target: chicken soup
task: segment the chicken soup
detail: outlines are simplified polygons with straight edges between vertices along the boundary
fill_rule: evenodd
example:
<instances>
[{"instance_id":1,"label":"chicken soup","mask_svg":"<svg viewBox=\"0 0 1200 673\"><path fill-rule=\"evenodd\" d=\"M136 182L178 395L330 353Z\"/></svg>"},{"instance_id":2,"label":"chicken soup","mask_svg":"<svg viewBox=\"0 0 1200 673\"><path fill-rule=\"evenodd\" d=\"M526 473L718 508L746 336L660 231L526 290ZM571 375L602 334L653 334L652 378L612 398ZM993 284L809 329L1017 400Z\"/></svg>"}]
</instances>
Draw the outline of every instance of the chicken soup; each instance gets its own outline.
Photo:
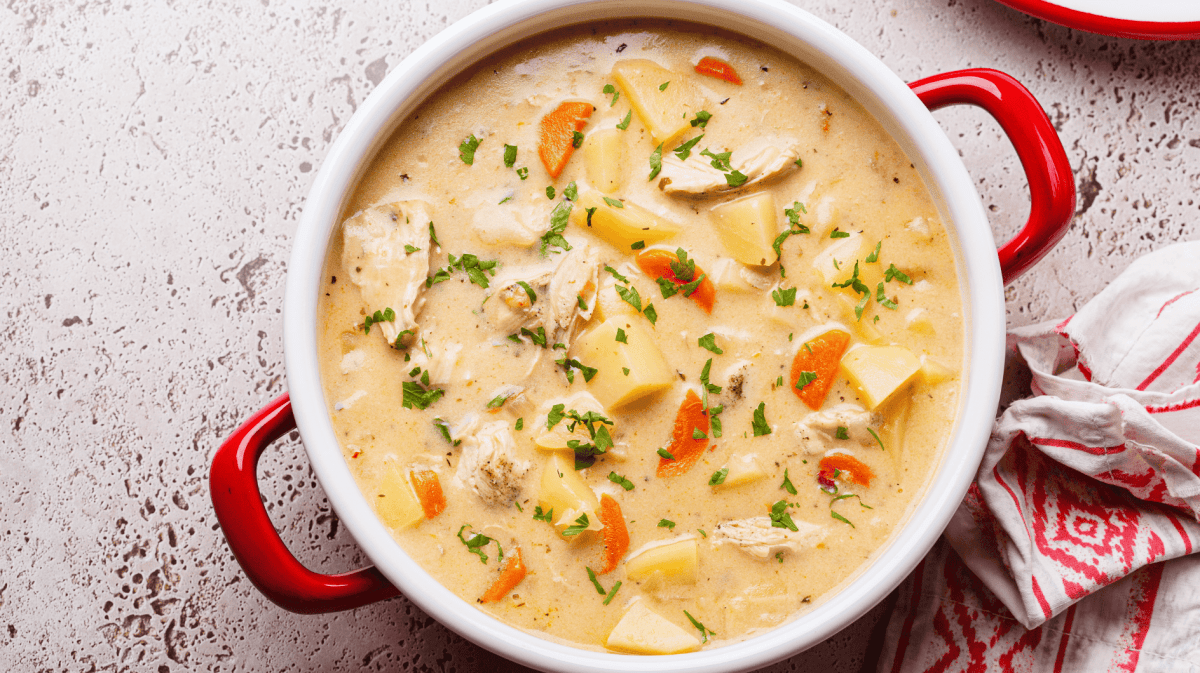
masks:
<instances>
[{"instance_id":1,"label":"chicken soup","mask_svg":"<svg viewBox=\"0 0 1200 673\"><path fill-rule=\"evenodd\" d=\"M938 212L911 162L869 114L820 72L747 38L700 26L639 21L581 26L532 39L475 65L430 97L402 122L356 188L329 249L318 330L323 382L332 422L357 483L402 548L456 595L508 624L581 648L666 655L720 646L784 623L832 596L888 542L920 495L953 428L964 358L961 301L953 253Z\"/></svg>"}]
</instances>

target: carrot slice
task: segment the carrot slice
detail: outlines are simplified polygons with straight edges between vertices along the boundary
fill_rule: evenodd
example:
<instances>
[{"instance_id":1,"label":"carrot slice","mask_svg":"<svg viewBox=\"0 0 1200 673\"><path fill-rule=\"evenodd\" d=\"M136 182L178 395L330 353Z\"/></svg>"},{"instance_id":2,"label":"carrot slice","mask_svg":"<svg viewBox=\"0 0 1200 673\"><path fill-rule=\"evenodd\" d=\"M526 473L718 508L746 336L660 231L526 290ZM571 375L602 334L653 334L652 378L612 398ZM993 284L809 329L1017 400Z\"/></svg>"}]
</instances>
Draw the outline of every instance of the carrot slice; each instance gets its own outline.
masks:
<instances>
[{"instance_id":1,"label":"carrot slice","mask_svg":"<svg viewBox=\"0 0 1200 673\"><path fill-rule=\"evenodd\" d=\"M701 400L694 391L689 389L675 417L671 444L667 450L673 456L674 460L661 457L656 473L660 477L678 476L687 472L699 459L708 446L709 418ZM697 430L703 435L703 439L697 439L694 434Z\"/></svg>"},{"instance_id":2,"label":"carrot slice","mask_svg":"<svg viewBox=\"0 0 1200 673\"><path fill-rule=\"evenodd\" d=\"M852 456L844 454L835 454L822 458L819 464L821 474L831 479L835 470L839 472L838 477L864 487L870 487L870 482L875 477L871 468Z\"/></svg>"},{"instance_id":3,"label":"carrot slice","mask_svg":"<svg viewBox=\"0 0 1200 673\"><path fill-rule=\"evenodd\" d=\"M590 103L567 101L541 119L538 150L539 156L545 168L552 178L558 178L574 150L574 133L581 131L586 124L594 109Z\"/></svg>"},{"instance_id":4,"label":"carrot slice","mask_svg":"<svg viewBox=\"0 0 1200 673\"><path fill-rule=\"evenodd\" d=\"M446 506L446 502L437 473L430 470L415 471L410 471L410 478L412 485L427 519L432 519L442 512Z\"/></svg>"},{"instance_id":5,"label":"carrot slice","mask_svg":"<svg viewBox=\"0 0 1200 673\"><path fill-rule=\"evenodd\" d=\"M840 361L850 341L850 334L840 330L831 330L801 345L794 359L791 370L790 379L793 392L809 407L814 410L819 410L835 378ZM798 387L802 375L812 379ZM817 378L810 378L813 373Z\"/></svg>"},{"instance_id":6,"label":"carrot slice","mask_svg":"<svg viewBox=\"0 0 1200 673\"><path fill-rule=\"evenodd\" d=\"M510 555L506 557L499 576L485 593L479 599L479 603L487 603L499 601L511 591L525 578L527 571L522 559L520 548L518 546Z\"/></svg>"},{"instance_id":7,"label":"carrot slice","mask_svg":"<svg viewBox=\"0 0 1200 673\"><path fill-rule=\"evenodd\" d=\"M604 564L599 574L606 574L616 569L620 561L628 550L630 540L628 530L619 505L611 496L604 494L600 500L599 520L603 527L602 533L604 544Z\"/></svg>"},{"instance_id":8,"label":"carrot slice","mask_svg":"<svg viewBox=\"0 0 1200 673\"><path fill-rule=\"evenodd\" d=\"M717 78L738 85L743 83L733 67L725 61L711 57L704 57L695 65L695 71L700 74Z\"/></svg>"},{"instance_id":9,"label":"carrot slice","mask_svg":"<svg viewBox=\"0 0 1200 673\"><path fill-rule=\"evenodd\" d=\"M680 287L687 283L678 279L670 266L672 262L678 262L678 257L675 252L659 249L645 251L639 254L636 260L639 267L644 273L653 278L665 278ZM715 300L715 286L702 269L698 265L695 269L695 277L705 276L704 280L698 285L690 297L705 313L711 314Z\"/></svg>"}]
</instances>

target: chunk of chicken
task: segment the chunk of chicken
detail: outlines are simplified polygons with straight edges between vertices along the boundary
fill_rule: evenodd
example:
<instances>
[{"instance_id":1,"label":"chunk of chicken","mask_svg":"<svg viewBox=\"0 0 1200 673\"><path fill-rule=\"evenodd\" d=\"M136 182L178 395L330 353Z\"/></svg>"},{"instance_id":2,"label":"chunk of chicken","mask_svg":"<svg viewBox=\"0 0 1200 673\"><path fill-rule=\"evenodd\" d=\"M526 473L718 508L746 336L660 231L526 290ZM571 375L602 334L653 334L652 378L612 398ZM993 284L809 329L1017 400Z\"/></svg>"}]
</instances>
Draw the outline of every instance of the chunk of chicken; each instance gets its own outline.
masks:
<instances>
[{"instance_id":1,"label":"chunk of chicken","mask_svg":"<svg viewBox=\"0 0 1200 673\"><path fill-rule=\"evenodd\" d=\"M420 367L430 374L430 384L441 385L449 384L463 346L460 342L431 338L421 338L420 347L412 349L410 366L415 367Z\"/></svg>"},{"instance_id":2,"label":"chunk of chicken","mask_svg":"<svg viewBox=\"0 0 1200 673\"><path fill-rule=\"evenodd\" d=\"M811 455L822 454L837 440L836 435L838 427L846 427L849 440L863 445L873 444L875 440L869 430L882 424L882 417L876 413L869 412L856 405L847 403L834 406L825 410L809 414L795 424L795 432L807 454Z\"/></svg>"},{"instance_id":3,"label":"chunk of chicken","mask_svg":"<svg viewBox=\"0 0 1200 673\"><path fill-rule=\"evenodd\" d=\"M778 551L786 549L795 553L800 551L802 547L814 544L824 537L821 527L804 521L794 521L799 531L792 531L786 528L773 527L769 516L759 516L726 522L716 525L711 538L716 545L730 544L752 556L763 559Z\"/></svg>"},{"instance_id":4,"label":"chunk of chicken","mask_svg":"<svg viewBox=\"0 0 1200 673\"><path fill-rule=\"evenodd\" d=\"M484 308L489 321L505 335L516 333L522 326L533 331L539 326L544 327L550 345L559 342L569 345L578 319L587 320L595 309L597 286L598 255L585 244L580 244L559 258L555 265L545 264L508 271L493 282L497 292ZM525 282L534 292L535 298L533 302L520 282ZM585 302L587 309L579 308L580 297Z\"/></svg>"},{"instance_id":5,"label":"chunk of chicken","mask_svg":"<svg viewBox=\"0 0 1200 673\"><path fill-rule=\"evenodd\" d=\"M528 221L524 214L507 207L494 205L478 209L472 219L472 234L483 244L495 247L529 247L538 241L541 232Z\"/></svg>"},{"instance_id":6,"label":"chunk of chicken","mask_svg":"<svg viewBox=\"0 0 1200 673\"><path fill-rule=\"evenodd\" d=\"M534 441L543 448L552 450L566 448L569 440L575 439L584 442L592 441L588 432L582 424L576 423L573 432L567 429L572 421L565 419L557 423L553 429L546 429L548 415L554 406L562 403L564 413L573 409L582 415L592 411L610 419L604 407L589 391L579 391L567 396L549 399L539 407L537 417L540 424L539 431L545 431Z\"/></svg>"},{"instance_id":7,"label":"chunk of chicken","mask_svg":"<svg viewBox=\"0 0 1200 673\"><path fill-rule=\"evenodd\" d=\"M367 310L371 312L391 308L395 314L394 321L377 323L389 344L394 344L402 333L415 334L417 327L416 317L426 301L422 295L429 272L430 237L428 231L429 217L423 203L415 201L398 201L372 207L355 214L343 223L343 246L342 263L352 283L359 287Z\"/></svg>"},{"instance_id":8,"label":"chunk of chicken","mask_svg":"<svg viewBox=\"0 0 1200 673\"><path fill-rule=\"evenodd\" d=\"M522 460L517 456L516 444L511 433L511 424L506 421L484 422L476 415L470 414L451 432L452 441L462 441L461 452L453 482L453 486L470 490L486 503L505 507L518 499L522 490L524 478L532 466L530 462Z\"/></svg>"},{"instance_id":9,"label":"chunk of chicken","mask_svg":"<svg viewBox=\"0 0 1200 673\"><path fill-rule=\"evenodd\" d=\"M674 196L705 197L723 195L743 190L768 180L779 178L797 168L796 161L799 155L796 141L773 138L759 138L733 151L729 161L731 167L746 176L746 181L736 187L729 184L726 178L726 173L712 166L710 158L694 150L686 160L681 160L672 152L663 156L658 187L667 194Z\"/></svg>"}]
</instances>

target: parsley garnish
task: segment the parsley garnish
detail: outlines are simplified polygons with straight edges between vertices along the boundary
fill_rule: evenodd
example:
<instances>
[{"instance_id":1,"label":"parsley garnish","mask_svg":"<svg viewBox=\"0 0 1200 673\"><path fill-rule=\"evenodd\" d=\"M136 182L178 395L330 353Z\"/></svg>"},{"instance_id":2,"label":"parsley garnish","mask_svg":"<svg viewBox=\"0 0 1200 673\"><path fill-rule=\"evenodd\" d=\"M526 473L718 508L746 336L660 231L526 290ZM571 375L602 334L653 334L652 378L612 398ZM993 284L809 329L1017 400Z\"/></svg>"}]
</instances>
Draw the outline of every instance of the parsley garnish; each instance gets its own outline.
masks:
<instances>
[{"instance_id":1,"label":"parsley garnish","mask_svg":"<svg viewBox=\"0 0 1200 673\"><path fill-rule=\"evenodd\" d=\"M888 298L885 293L884 283L880 282L877 287L876 300L878 303L891 310L897 310L898 306L895 302Z\"/></svg>"},{"instance_id":2,"label":"parsley garnish","mask_svg":"<svg viewBox=\"0 0 1200 673\"><path fill-rule=\"evenodd\" d=\"M545 192L548 199L553 200L555 197L555 190L553 186L546 186Z\"/></svg>"},{"instance_id":3,"label":"parsley garnish","mask_svg":"<svg viewBox=\"0 0 1200 673\"><path fill-rule=\"evenodd\" d=\"M660 173L662 166L662 149L663 145L660 143L652 153L649 158L649 163L652 169L650 174L648 180L652 180Z\"/></svg>"},{"instance_id":4,"label":"parsley garnish","mask_svg":"<svg viewBox=\"0 0 1200 673\"><path fill-rule=\"evenodd\" d=\"M627 337L626 333L624 332L623 328L618 328L615 338L615 341L628 344Z\"/></svg>"},{"instance_id":5,"label":"parsley garnish","mask_svg":"<svg viewBox=\"0 0 1200 673\"><path fill-rule=\"evenodd\" d=\"M725 177L729 186L734 187L742 186L748 179L748 177L737 170L733 170L725 174Z\"/></svg>"},{"instance_id":6,"label":"parsley garnish","mask_svg":"<svg viewBox=\"0 0 1200 673\"><path fill-rule=\"evenodd\" d=\"M673 150L677 157L682 161L688 159L694 146L704 137L704 133L681 144Z\"/></svg>"},{"instance_id":7,"label":"parsley garnish","mask_svg":"<svg viewBox=\"0 0 1200 673\"><path fill-rule=\"evenodd\" d=\"M572 204L568 201L562 201L553 210L550 217L551 227L539 238L542 242L540 252L545 257L548 246L556 246L568 251L572 249L569 243L562 235L568 225Z\"/></svg>"},{"instance_id":8,"label":"parsley garnish","mask_svg":"<svg viewBox=\"0 0 1200 673\"><path fill-rule=\"evenodd\" d=\"M623 375L628 376L631 370L627 367L622 367L622 369Z\"/></svg>"},{"instance_id":9,"label":"parsley garnish","mask_svg":"<svg viewBox=\"0 0 1200 673\"><path fill-rule=\"evenodd\" d=\"M504 149L503 162L506 167L511 168L514 166L517 156L518 148L517 146L505 144Z\"/></svg>"},{"instance_id":10,"label":"parsley garnish","mask_svg":"<svg viewBox=\"0 0 1200 673\"><path fill-rule=\"evenodd\" d=\"M587 515L584 513L579 516L572 525L568 526L561 534L565 537L570 537L578 535L588 528L589 522Z\"/></svg>"},{"instance_id":11,"label":"parsley garnish","mask_svg":"<svg viewBox=\"0 0 1200 673\"><path fill-rule=\"evenodd\" d=\"M535 512L533 516L534 520L547 522L548 523L552 523L553 508L552 508L544 514L540 505L535 507Z\"/></svg>"},{"instance_id":12,"label":"parsley garnish","mask_svg":"<svg viewBox=\"0 0 1200 673\"><path fill-rule=\"evenodd\" d=\"M685 297L689 297L697 290L699 285L705 280L707 274L703 274L689 282L683 285L679 288Z\"/></svg>"},{"instance_id":13,"label":"parsley garnish","mask_svg":"<svg viewBox=\"0 0 1200 673\"><path fill-rule=\"evenodd\" d=\"M660 519L656 527L664 527L669 529L672 533L675 526L675 522L670 521L666 519Z\"/></svg>"},{"instance_id":14,"label":"parsley garnish","mask_svg":"<svg viewBox=\"0 0 1200 673\"><path fill-rule=\"evenodd\" d=\"M712 114L702 109L701 111L697 112L695 118L689 123L693 127L705 128L708 122L711 118Z\"/></svg>"},{"instance_id":15,"label":"parsley garnish","mask_svg":"<svg viewBox=\"0 0 1200 673\"><path fill-rule=\"evenodd\" d=\"M799 217L800 213L807 214L807 209L802 202L794 201L792 208L785 209L785 214L789 219L791 226L800 228L800 233L809 233L808 227L799 223Z\"/></svg>"},{"instance_id":16,"label":"parsley garnish","mask_svg":"<svg viewBox=\"0 0 1200 673\"><path fill-rule=\"evenodd\" d=\"M515 505L519 512L523 513L523 508L520 503L519 501L514 501L514 505Z\"/></svg>"},{"instance_id":17,"label":"parsley garnish","mask_svg":"<svg viewBox=\"0 0 1200 673\"><path fill-rule=\"evenodd\" d=\"M622 130L626 130L629 125L631 120L632 110L630 110L625 117L621 123L616 124L616 128Z\"/></svg>"},{"instance_id":18,"label":"parsley garnish","mask_svg":"<svg viewBox=\"0 0 1200 673\"><path fill-rule=\"evenodd\" d=\"M796 287L784 289L780 288L772 291L771 295L777 306L784 307L794 305L797 289Z\"/></svg>"},{"instance_id":19,"label":"parsley garnish","mask_svg":"<svg viewBox=\"0 0 1200 673\"><path fill-rule=\"evenodd\" d=\"M604 270L610 273L617 281L628 284L629 282L628 278L620 273L615 269L609 265L605 265Z\"/></svg>"},{"instance_id":20,"label":"parsley garnish","mask_svg":"<svg viewBox=\"0 0 1200 673\"><path fill-rule=\"evenodd\" d=\"M830 512L831 518L838 520L849 525L853 528L857 527L849 520L845 517L831 509Z\"/></svg>"},{"instance_id":21,"label":"parsley garnish","mask_svg":"<svg viewBox=\"0 0 1200 673\"><path fill-rule=\"evenodd\" d=\"M622 585L622 581L618 581L613 587L607 595L604 601L603 600L603 605L608 605L616 594L619 589Z\"/></svg>"},{"instance_id":22,"label":"parsley garnish","mask_svg":"<svg viewBox=\"0 0 1200 673\"><path fill-rule=\"evenodd\" d=\"M783 552L782 551L776 553L775 557L780 564L784 563L783 558Z\"/></svg>"},{"instance_id":23,"label":"parsley garnish","mask_svg":"<svg viewBox=\"0 0 1200 673\"><path fill-rule=\"evenodd\" d=\"M677 459L668 451L664 448L659 448L656 453L661 457L665 459L673 461Z\"/></svg>"},{"instance_id":24,"label":"parsley garnish","mask_svg":"<svg viewBox=\"0 0 1200 673\"><path fill-rule=\"evenodd\" d=\"M838 426L836 430L835 437L840 440L846 440L850 439L848 432L848 427L844 426Z\"/></svg>"},{"instance_id":25,"label":"parsley garnish","mask_svg":"<svg viewBox=\"0 0 1200 673\"><path fill-rule=\"evenodd\" d=\"M567 416L564 412L565 404L558 404L553 405L547 417L547 430L552 429Z\"/></svg>"},{"instance_id":26,"label":"parsley garnish","mask_svg":"<svg viewBox=\"0 0 1200 673\"><path fill-rule=\"evenodd\" d=\"M640 250L645 248L645 241L636 241L630 245L631 250Z\"/></svg>"},{"instance_id":27,"label":"parsley garnish","mask_svg":"<svg viewBox=\"0 0 1200 673\"><path fill-rule=\"evenodd\" d=\"M467 165L473 165L475 151L479 146L481 141L472 134L458 146L460 159Z\"/></svg>"},{"instance_id":28,"label":"parsley garnish","mask_svg":"<svg viewBox=\"0 0 1200 673\"><path fill-rule=\"evenodd\" d=\"M715 334L710 332L698 339L698 345L703 348L717 355L723 354L723 350L716 345L715 340Z\"/></svg>"},{"instance_id":29,"label":"parsley garnish","mask_svg":"<svg viewBox=\"0 0 1200 673\"><path fill-rule=\"evenodd\" d=\"M765 418L765 402L761 402L753 413L752 428L755 437L769 435L772 431Z\"/></svg>"},{"instance_id":30,"label":"parsley garnish","mask_svg":"<svg viewBox=\"0 0 1200 673\"><path fill-rule=\"evenodd\" d=\"M656 310L652 304L647 305L642 314L650 321L652 325L655 325L657 321L657 314Z\"/></svg>"},{"instance_id":31,"label":"parsley garnish","mask_svg":"<svg viewBox=\"0 0 1200 673\"><path fill-rule=\"evenodd\" d=\"M602 92L606 94L613 94L613 97L610 103L610 107L614 106L618 99L620 94L616 91L615 87L611 84L607 84L603 87Z\"/></svg>"},{"instance_id":32,"label":"parsley garnish","mask_svg":"<svg viewBox=\"0 0 1200 673\"><path fill-rule=\"evenodd\" d=\"M713 486L720 485L724 483L727 477L729 470L725 466L719 470L714 472L711 476L708 485Z\"/></svg>"},{"instance_id":33,"label":"parsley garnish","mask_svg":"<svg viewBox=\"0 0 1200 673\"><path fill-rule=\"evenodd\" d=\"M868 427L867 430L875 439L879 444L882 450L886 451L884 444L874 429Z\"/></svg>"},{"instance_id":34,"label":"parsley garnish","mask_svg":"<svg viewBox=\"0 0 1200 673\"><path fill-rule=\"evenodd\" d=\"M797 495L797 491L795 487L791 481L788 474L788 470L785 468L784 480L779 487L792 495Z\"/></svg>"},{"instance_id":35,"label":"parsley garnish","mask_svg":"<svg viewBox=\"0 0 1200 673\"><path fill-rule=\"evenodd\" d=\"M669 298L679 292L679 286L669 280L665 277L659 277L655 279L660 289L663 298Z\"/></svg>"},{"instance_id":36,"label":"parsley garnish","mask_svg":"<svg viewBox=\"0 0 1200 673\"><path fill-rule=\"evenodd\" d=\"M633 490L634 484L629 480L623 476L618 474L615 471L611 471L608 476L608 480L621 486L626 491Z\"/></svg>"},{"instance_id":37,"label":"parsley garnish","mask_svg":"<svg viewBox=\"0 0 1200 673\"><path fill-rule=\"evenodd\" d=\"M517 281L517 284L524 290L528 297L530 301L531 306L535 303L537 297L535 292L532 288L527 282L522 280L523 281Z\"/></svg>"},{"instance_id":38,"label":"parsley garnish","mask_svg":"<svg viewBox=\"0 0 1200 673\"><path fill-rule=\"evenodd\" d=\"M573 202L577 200L578 194L578 190L575 182L572 181L564 188L562 193L564 198Z\"/></svg>"},{"instance_id":39,"label":"parsley garnish","mask_svg":"<svg viewBox=\"0 0 1200 673\"><path fill-rule=\"evenodd\" d=\"M516 419L515 427L515 431L519 431L523 430L524 422L523 417Z\"/></svg>"},{"instance_id":40,"label":"parsley garnish","mask_svg":"<svg viewBox=\"0 0 1200 673\"><path fill-rule=\"evenodd\" d=\"M708 629L702 624L694 618L691 614L684 610L684 613L695 628L696 628L701 632L702 638L702 643L707 643L707 636L710 635L716 636L716 633Z\"/></svg>"},{"instance_id":41,"label":"parsley garnish","mask_svg":"<svg viewBox=\"0 0 1200 673\"><path fill-rule=\"evenodd\" d=\"M829 238L834 239L846 238L850 237L850 233L842 231L835 227L835 228L831 233Z\"/></svg>"},{"instance_id":42,"label":"parsley garnish","mask_svg":"<svg viewBox=\"0 0 1200 673\"><path fill-rule=\"evenodd\" d=\"M584 134L578 131L572 131L572 142L573 148L577 149L580 148L584 140Z\"/></svg>"},{"instance_id":43,"label":"parsley garnish","mask_svg":"<svg viewBox=\"0 0 1200 673\"><path fill-rule=\"evenodd\" d=\"M614 208L624 208L624 205L622 201L608 197L609 196L604 196L603 199L605 203Z\"/></svg>"},{"instance_id":44,"label":"parsley garnish","mask_svg":"<svg viewBox=\"0 0 1200 673\"><path fill-rule=\"evenodd\" d=\"M597 369L585 366L576 359L567 359L565 357L554 362L565 367L570 377L572 367L578 369L583 375L585 382L589 382L595 376L598 371Z\"/></svg>"},{"instance_id":45,"label":"parsley garnish","mask_svg":"<svg viewBox=\"0 0 1200 673\"><path fill-rule=\"evenodd\" d=\"M905 284L912 285L913 283L910 277L900 270L892 263L885 273L885 281L890 281L894 278Z\"/></svg>"},{"instance_id":46,"label":"parsley garnish","mask_svg":"<svg viewBox=\"0 0 1200 673\"><path fill-rule=\"evenodd\" d=\"M715 154L708 149L703 149L700 154L711 158L710 164L715 168L725 173L733 169L729 162L732 153L731 151Z\"/></svg>"},{"instance_id":47,"label":"parsley garnish","mask_svg":"<svg viewBox=\"0 0 1200 673\"><path fill-rule=\"evenodd\" d=\"M488 557L484 551L484 547L491 542L496 542L498 556L498 560L503 560L503 551L498 541L480 533L476 533L469 539L463 537L463 530L471 526L471 524L464 524L458 532L457 536L467 548L470 553L475 554L480 557L482 563L486 564Z\"/></svg>"},{"instance_id":48,"label":"parsley garnish","mask_svg":"<svg viewBox=\"0 0 1200 673\"><path fill-rule=\"evenodd\" d=\"M719 405L716 407L710 408L709 411L711 431L712 437L717 438L722 438L722 422L718 416L723 410L723 405Z\"/></svg>"},{"instance_id":49,"label":"parsley garnish","mask_svg":"<svg viewBox=\"0 0 1200 673\"><path fill-rule=\"evenodd\" d=\"M587 216L586 223L588 227L592 227L592 218L598 207L589 207L585 209Z\"/></svg>"},{"instance_id":50,"label":"parsley garnish","mask_svg":"<svg viewBox=\"0 0 1200 673\"><path fill-rule=\"evenodd\" d=\"M664 91L668 86L670 82L666 81L660 85L659 88L660 91Z\"/></svg>"},{"instance_id":51,"label":"parsley garnish","mask_svg":"<svg viewBox=\"0 0 1200 673\"><path fill-rule=\"evenodd\" d=\"M698 428L694 428L692 438L695 440L707 439L707 435L702 431Z\"/></svg>"},{"instance_id":52,"label":"parsley garnish","mask_svg":"<svg viewBox=\"0 0 1200 673\"><path fill-rule=\"evenodd\" d=\"M402 382L402 407L410 409L416 408L422 410L426 409L445 394L445 390L436 388L426 388L428 385L426 377L424 386L416 381ZM428 371L424 375L428 377Z\"/></svg>"},{"instance_id":53,"label":"parsley garnish","mask_svg":"<svg viewBox=\"0 0 1200 673\"><path fill-rule=\"evenodd\" d=\"M789 505L786 501L780 500L772 505L769 515L772 527L786 528L794 532L798 532L798 528L786 510Z\"/></svg>"},{"instance_id":54,"label":"parsley garnish","mask_svg":"<svg viewBox=\"0 0 1200 673\"><path fill-rule=\"evenodd\" d=\"M445 439L449 443L453 446L457 446L461 444L461 440L453 440L450 433L448 422L439 417L434 419L433 422L438 429L440 433Z\"/></svg>"},{"instance_id":55,"label":"parsley garnish","mask_svg":"<svg viewBox=\"0 0 1200 673\"><path fill-rule=\"evenodd\" d=\"M383 322L393 322L395 319L395 313L390 307L382 310L376 310L373 314L365 316L364 321L364 333L369 334L371 325Z\"/></svg>"},{"instance_id":56,"label":"parsley garnish","mask_svg":"<svg viewBox=\"0 0 1200 673\"><path fill-rule=\"evenodd\" d=\"M589 567L585 567L588 574L589 579L597 591L599 595L604 596L607 592L598 581L595 572Z\"/></svg>"},{"instance_id":57,"label":"parsley garnish","mask_svg":"<svg viewBox=\"0 0 1200 673\"><path fill-rule=\"evenodd\" d=\"M640 313L642 309L641 299L636 287L630 286L628 287L618 286L613 287L621 299L636 309Z\"/></svg>"},{"instance_id":58,"label":"parsley garnish","mask_svg":"<svg viewBox=\"0 0 1200 673\"><path fill-rule=\"evenodd\" d=\"M696 267L695 261L689 258L687 252L681 248L677 248L676 255L677 259L670 262L669 265L672 272L678 281L687 282L693 280Z\"/></svg>"},{"instance_id":59,"label":"parsley garnish","mask_svg":"<svg viewBox=\"0 0 1200 673\"><path fill-rule=\"evenodd\" d=\"M411 254L420 251L421 249L405 243L404 247L406 254Z\"/></svg>"},{"instance_id":60,"label":"parsley garnish","mask_svg":"<svg viewBox=\"0 0 1200 673\"><path fill-rule=\"evenodd\" d=\"M436 246L441 247L441 245L437 237L434 224L431 220L428 225L429 233L431 239Z\"/></svg>"},{"instance_id":61,"label":"parsley garnish","mask_svg":"<svg viewBox=\"0 0 1200 673\"><path fill-rule=\"evenodd\" d=\"M874 251L868 255L865 259L865 263L873 263L877 262L881 249L882 241L879 241L874 249Z\"/></svg>"},{"instance_id":62,"label":"parsley garnish","mask_svg":"<svg viewBox=\"0 0 1200 673\"><path fill-rule=\"evenodd\" d=\"M503 406L504 404L511 395L502 394L497 396L487 403L486 406L487 409L497 409Z\"/></svg>"},{"instance_id":63,"label":"parsley garnish","mask_svg":"<svg viewBox=\"0 0 1200 673\"><path fill-rule=\"evenodd\" d=\"M516 169L516 173L521 180L523 181L527 179L529 170L527 167L521 167Z\"/></svg>"}]
</instances>

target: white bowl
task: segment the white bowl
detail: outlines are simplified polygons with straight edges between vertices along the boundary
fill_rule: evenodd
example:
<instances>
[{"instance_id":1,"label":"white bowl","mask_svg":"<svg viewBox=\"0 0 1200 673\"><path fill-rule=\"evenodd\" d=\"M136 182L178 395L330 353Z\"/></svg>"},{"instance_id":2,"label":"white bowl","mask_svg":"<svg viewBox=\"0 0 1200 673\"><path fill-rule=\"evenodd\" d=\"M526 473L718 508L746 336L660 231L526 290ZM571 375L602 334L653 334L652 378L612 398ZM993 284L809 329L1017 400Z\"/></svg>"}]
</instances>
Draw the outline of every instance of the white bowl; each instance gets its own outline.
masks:
<instances>
[{"instance_id":1,"label":"white bowl","mask_svg":"<svg viewBox=\"0 0 1200 673\"><path fill-rule=\"evenodd\" d=\"M1001 273L984 209L959 155L916 94L878 59L837 29L790 4L767 0L502 0L453 24L400 62L359 108L331 148L307 198L289 266L284 311L286 363L291 400L311 463L337 515L381 572L419 607L470 641L524 665L550 671L744 671L770 664L822 641L859 618L895 588L911 572L940 535L973 479L995 417L1003 367L1005 317ZM841 589L834 600L823 601L806 614L767 633L724 647L694 653L652 657L589 651L556 643L501 623L441 586L398 546L361 493L346 463L327 412L318 365L317 308L326 252L343 207L370 160L406 115L453 75L492 52L553 27L623 17L657 17L704 23L749 35L812 66L838 84L875 116L913 161L941 214L957 259L966 328L964 379L955 430L932 480L908 518L866 568Z\"/></svg>"}]
</instances>

